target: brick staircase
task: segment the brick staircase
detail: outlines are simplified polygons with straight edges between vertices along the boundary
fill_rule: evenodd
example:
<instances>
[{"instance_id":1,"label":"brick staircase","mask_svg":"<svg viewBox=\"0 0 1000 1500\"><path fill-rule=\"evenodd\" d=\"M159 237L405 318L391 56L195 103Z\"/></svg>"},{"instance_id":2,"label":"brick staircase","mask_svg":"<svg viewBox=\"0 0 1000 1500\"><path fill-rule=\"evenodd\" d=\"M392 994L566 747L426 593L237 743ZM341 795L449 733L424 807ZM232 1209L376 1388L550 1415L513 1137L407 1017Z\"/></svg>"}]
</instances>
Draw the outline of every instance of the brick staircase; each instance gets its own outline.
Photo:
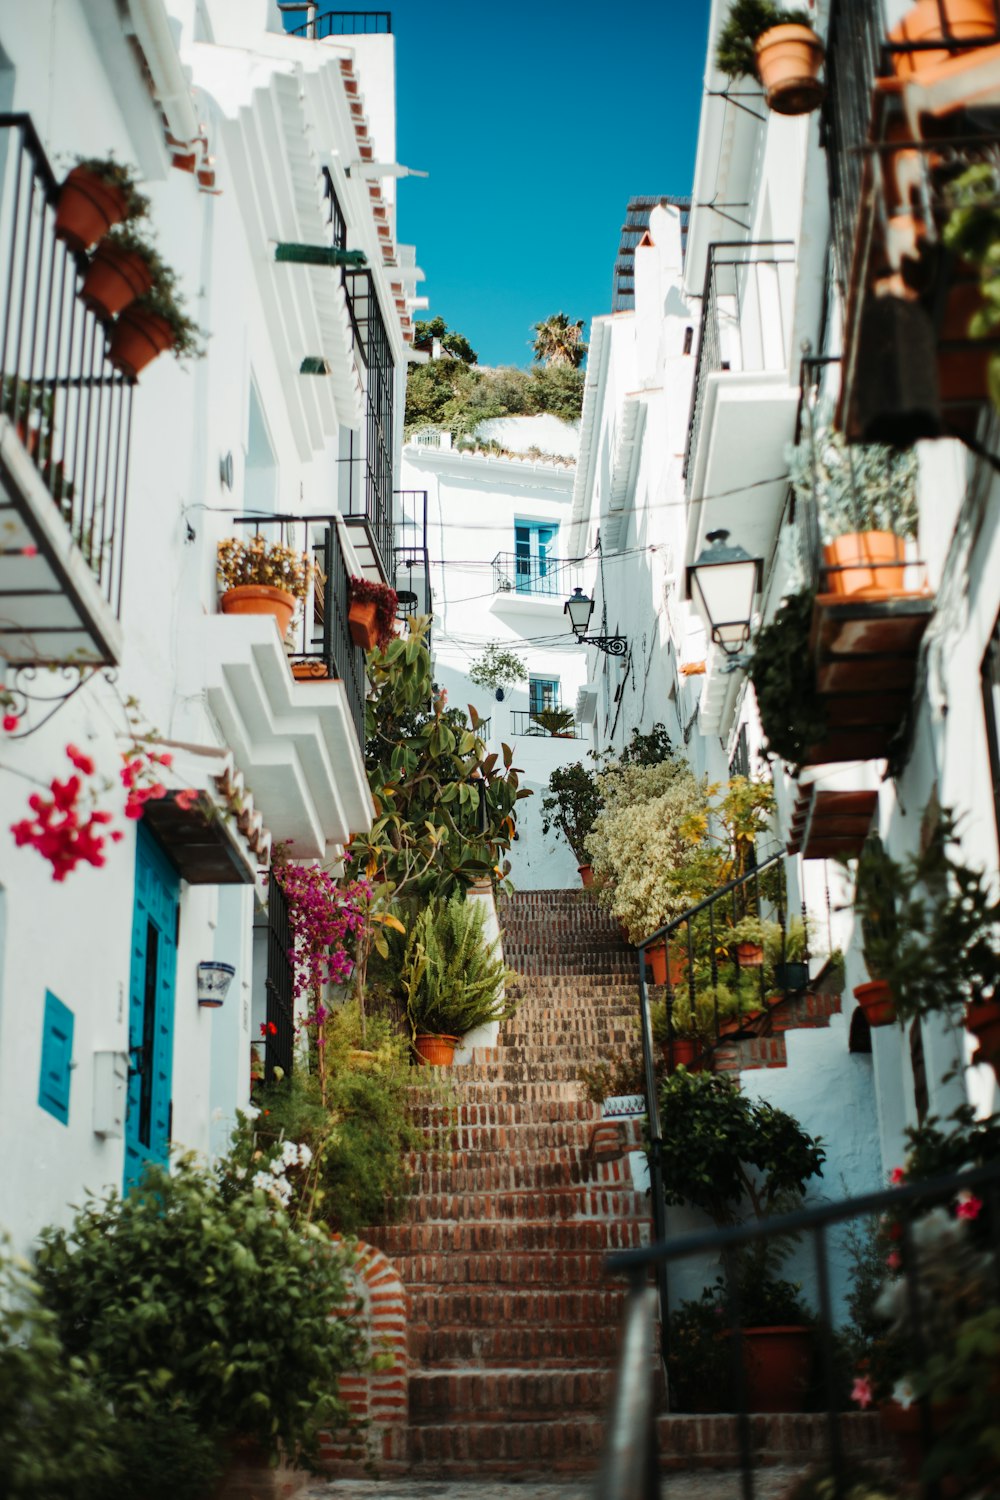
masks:
<instances>
[{"instance_id":1,"label":"brick staircase","mask_svg":"<svg viewBox=\"0 0 1000 1500\"><path fill-rule=\"evenodd\" d=\"M602 1274L607 1252L649 1239L648 1200L633 1190L627 1157L591 1153L591 1139L602 1110L584 1099L578 1072L623 1045L636 1005L634 950L623 944L616 924L582 890L522 893L501 904L505 960L519 975L520 1008L501 1031L497 1048L477 1052L470 1064L450 1070L455 1102L421 1110L431 1146L417 1156L407 1221L362 1234L391 1260L408 1292L408 1426L381 1450L380 1471L411 1467L424 1476L483 1473L552 1474L595 1467L602 1446L624 1300L624 1288ZM639 1145L639 1126L622 1127L621 1144Z\"/></svg>"}]
</instances>

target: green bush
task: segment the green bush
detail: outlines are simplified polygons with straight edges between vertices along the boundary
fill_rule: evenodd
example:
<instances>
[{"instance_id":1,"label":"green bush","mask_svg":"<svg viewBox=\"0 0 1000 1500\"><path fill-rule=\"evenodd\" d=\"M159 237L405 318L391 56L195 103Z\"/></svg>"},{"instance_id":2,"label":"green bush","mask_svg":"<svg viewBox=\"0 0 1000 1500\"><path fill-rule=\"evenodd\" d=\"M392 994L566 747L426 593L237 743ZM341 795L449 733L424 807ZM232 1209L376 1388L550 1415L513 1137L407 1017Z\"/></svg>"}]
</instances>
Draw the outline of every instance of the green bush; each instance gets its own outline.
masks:
<instances>
[{"instance_id":1,"label":"green bush","mask_svg":"<svg viewBox=\"0 0 1000 1500\"><path fill-rule=\"evenodd\" d=\"M413 1036L419 1033L461 1036L484 1024L505 1019L514 1013L515 1003L504 996L505 964L494 953L484 936L485 913L481 905L456 896L445 902L435 897L422 908L411 925L402 955L399 980Z\"/></svg>"},{"instance_id":2,"label":"green bush","mask_svg":"<svg viewBox=\"0 0 1000 1500\"><path fill-rule=\"evenodd\" d=\"M152 1397L215 1444L234 1436L253 1437L272 1458L282 1451L305 1467L316 1468L320 1429L345 1425L350 1415L337 1393L340 1373L364 1367L363 1335L351 1319L355 1306L346 1278L351 1256L314 1225L297 1230L286 1211L255 1183L236 1188L224 1173L211 1173L182 1157L172 1173L152 1165L126 1200L114 1193L87 1201L69 1228L43 1232L37 1270L43 1304L56 1316L59 1335L71 1359L88 1360L100 1371L100 1388L120 1419L143 1425Z\"/></svg>"}]
</instances>

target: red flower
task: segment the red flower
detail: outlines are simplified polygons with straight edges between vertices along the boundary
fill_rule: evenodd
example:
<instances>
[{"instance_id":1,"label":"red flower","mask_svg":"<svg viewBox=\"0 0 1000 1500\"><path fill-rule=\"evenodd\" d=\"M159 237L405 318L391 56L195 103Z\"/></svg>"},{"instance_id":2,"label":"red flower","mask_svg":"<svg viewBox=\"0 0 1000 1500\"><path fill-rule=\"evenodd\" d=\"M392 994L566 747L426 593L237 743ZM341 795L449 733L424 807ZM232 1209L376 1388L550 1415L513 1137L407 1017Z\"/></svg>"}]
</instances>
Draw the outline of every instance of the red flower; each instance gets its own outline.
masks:
<instances>
[{"instance_id":1,"label":"red flower","mask_svg":"<svg viewBox=\"0 0 1000 1500\"><path fill-rule=\"evenodd\" d=\"M8 713L3 716L2 723L3 729L7 732L14 732L18 727L20 720L18 716L12 713Z\"/></svg>"},{"instance_id":2,"label":"red flower","mask_svg":"<svg viewBox=\"0 0 1000 1500\"><path fill-rule=\"evenodd\" d=\"M85 775L93 775L95 768L93 758L82 752L74 744L68 744L66 748L66 754L75 768Z\"/></svg>"},{"instance_id":3,"label":"red flower","mask_svg":"<svg viewBox=\"0 0 1000 1500\"><path fill-rule=\"evenodd\" d=\"M193 788L186 788L177 792L174 799L176 805L183 810L187 810L193 807L197 803L199 796L198 790Z\"/></svg>"},{"instance_id":4,"label":"red flower","mask_svg":"<svg viewBox=\"0 0 1000 1500\"><path fill-rule=\"evenodd\" d=\"M856 1376L851 1393L851 1398L863 1409L872 1404L873 1394L871 1382L867 1375Z\"/></svg>"},{"instance_id":5,"label":"red flower","mask_svg":"<svg viewBox=\"0 0 1000 1500\"><path fill-rule=\"evenodd\" d=\"M956 1207L956 1217L965 1220L975 1220L983 1209L983 1202L970 1191L966 1190L959 1194Z\"/></svg>"},{"instance_id":6,"label":"red flower","mask_svg":"<svg viewBox=\"0 0 1000 1500\"><path fill-rule=\"evenodd\" d=\"M897 1166L893 1168L890 1174L890 1181L891 1185L902 1185L905 1181L906 1175L904 1167Z\"/></svg>"}]
</instances>

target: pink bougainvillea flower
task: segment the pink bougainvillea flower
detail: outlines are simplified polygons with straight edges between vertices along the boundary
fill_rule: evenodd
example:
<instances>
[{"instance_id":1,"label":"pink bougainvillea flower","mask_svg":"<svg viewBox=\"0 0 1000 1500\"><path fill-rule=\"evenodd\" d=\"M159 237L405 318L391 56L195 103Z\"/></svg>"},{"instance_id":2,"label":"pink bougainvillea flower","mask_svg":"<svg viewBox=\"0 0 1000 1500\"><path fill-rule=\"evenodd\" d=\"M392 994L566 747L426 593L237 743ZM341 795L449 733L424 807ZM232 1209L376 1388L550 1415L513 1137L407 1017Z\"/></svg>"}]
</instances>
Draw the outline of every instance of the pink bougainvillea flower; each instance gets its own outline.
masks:
<instances>
[{"instance_id":1,"label":"pink bougainvillea flower","mask_svg":"<svg viewBox=\"0 0 1000 1500\"><path fill-rule=\"evenodd\" d=\"M898 1271L902 1264L902 1258L900 1252L896 1250L892 1250L886 1257L886 1264L891 1271Z\"/></svg>"},{"instance_id":2,"label":"pink bougainvillea flower","mask_svg":"<svg viewBox=\"0 0 1000 1500\"><path fill-rule=\"evenodd\" d=\"M29 544L21 548L21 556L32 557L37 556L39 548L33 544Z\"/></svg>"},{"instance_id":3,"label":"pink bougainvillea flower","mask_svg":"<svg viewBox=\"0 0 1000 1500\"><path fill-rule=\"evenodd\" d=\"M14 732L18 727L20 720L18 716L11 713L3 715L2 723L3 729L7 732Z\"/></svg>"},{"instance_id":4,"label":"pink bougainvillea flower","mask_svg":"<svg viewBox=\"0 0 1000 1500\"><path fill-rule=\"evenodd\" d=\"M891 1185L900 1185L904 1183L906 1176L905 1169L900 1166L895 1166L890 1173L890 1181Z\"/></svg>"},{"instance_id":5,"label":"pink bougainvillea flower","mask_svg":"<svg viewBox=\"0 0 1000 1500\"><path fill-rule=\"evenodd\" d=\"M863 1375L855 1378L851 1393L851 1399L864 1409L873 1403L873 1393L870 1377Z\"/></svg>"},{"instance_id":6,"label":"pink bougainvillea flower","mask_svg":"<svg viewBox=\"0 0 1000 1500\"><path fill-rule=\"evenodd\" d=\"M956 1207L956 1218L972 1221L977 1219L983 1207L983 1201L974 1195L971 1191L965 1190L958 1195Z\"/></svg>"},{"instance_id":7,"label":"pink bougainvillea flower","mask_svg":"<svg viewBox=\"0 0 1000 1500\"><path fill-rule=\"evenodd\" d=\"M199 796L198 790L193 788L186 788L177 792L174 799L176 805L183 810L189 810L197 803Z\"/></svg>"},{"instance_id":8,"label":"pink bougainvillea flower","mask_svg":"<svg viewBox=\"0 0 1000 1500\"><path fill-rule=\"evenodd\" d=\"M81 751L74 744L67 744L66 749L66 754L75 768L85 775L93 775L95 768L95 764L92 757Z\"/></svg>"}]
</instances>

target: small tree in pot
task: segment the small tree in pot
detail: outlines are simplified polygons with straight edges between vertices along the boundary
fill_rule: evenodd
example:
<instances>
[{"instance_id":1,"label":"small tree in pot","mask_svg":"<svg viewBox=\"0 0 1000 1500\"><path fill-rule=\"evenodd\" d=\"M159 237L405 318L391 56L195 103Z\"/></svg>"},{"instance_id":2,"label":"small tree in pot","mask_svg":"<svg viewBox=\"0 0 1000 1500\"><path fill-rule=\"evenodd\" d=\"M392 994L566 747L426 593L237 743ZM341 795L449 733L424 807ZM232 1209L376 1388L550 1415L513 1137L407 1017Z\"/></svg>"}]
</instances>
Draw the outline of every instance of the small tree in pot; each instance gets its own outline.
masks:
<instances>
[{"instance_id":1,"label":"small tree in pot","mask_svg":"<svg viewBox=\"0 0 1000 1500\"><path fill-rule=\"evenodd\" d=\"M596 772L587 768L581 760L565 766L555 768L550 775L548 792L542 797L542 832L547 835L554 826L562 833L573 853L582 872L591 870L585 843L603 803L598 789Z\"/></svg>"},{"instance_id":2,"label":"small tree in pot","mask_svg":"<svg viewBox=\"0 0 1000 1500\"><path fill-rule=\"evenodd\" d=\"M525 665L517 655L497 642L490 642L480 657L473 662L468 674L471 681L478 686L493 690L498 701L503 701L507 690L515 683L527 680L528 674Z\"/></svg>"}]
</instances>

